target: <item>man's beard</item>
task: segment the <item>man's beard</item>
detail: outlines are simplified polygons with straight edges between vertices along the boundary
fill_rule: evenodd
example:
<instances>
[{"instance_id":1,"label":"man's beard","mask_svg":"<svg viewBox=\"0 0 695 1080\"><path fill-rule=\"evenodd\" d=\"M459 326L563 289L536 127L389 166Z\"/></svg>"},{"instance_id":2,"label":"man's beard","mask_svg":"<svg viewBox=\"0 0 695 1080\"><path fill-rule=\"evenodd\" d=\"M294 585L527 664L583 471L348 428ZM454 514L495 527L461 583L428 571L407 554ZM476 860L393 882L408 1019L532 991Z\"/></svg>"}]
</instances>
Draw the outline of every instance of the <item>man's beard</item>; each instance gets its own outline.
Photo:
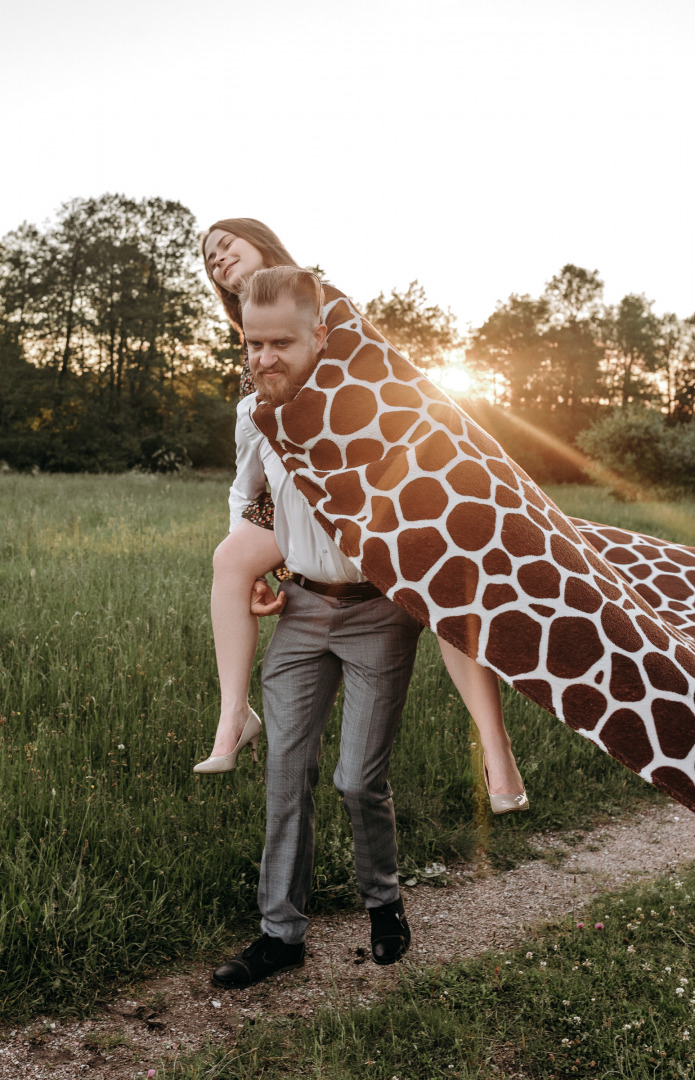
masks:
<instances>
[{"instance_id":1,"label":"man's beard","mask_svg":"<svg viewBox=\"0 0 695 1080\"><path fill-rule=\"evenodd\" d=\"M274 407L278 407L293 400L305 384L305 382L289 382L286 377L279 386L271 382L266 386L264 374L253 377L259 400L266 402Z\"/></svg>"},{"instance_id":2,"label":"man's beard","mask_svg":"<svg viewBox=\"0 0 695 1080\"><path fill-rule=\"evenodd\" d=\"M319 358L318 354L299 378L292 379L288 372L282 369L278 371L279 379L277 383L273 380L267 380L265 371L251 372L255 387L258 394L258 398L276 408L293 400L309 379L315 368Z\"/></svg>"}]
</instances>

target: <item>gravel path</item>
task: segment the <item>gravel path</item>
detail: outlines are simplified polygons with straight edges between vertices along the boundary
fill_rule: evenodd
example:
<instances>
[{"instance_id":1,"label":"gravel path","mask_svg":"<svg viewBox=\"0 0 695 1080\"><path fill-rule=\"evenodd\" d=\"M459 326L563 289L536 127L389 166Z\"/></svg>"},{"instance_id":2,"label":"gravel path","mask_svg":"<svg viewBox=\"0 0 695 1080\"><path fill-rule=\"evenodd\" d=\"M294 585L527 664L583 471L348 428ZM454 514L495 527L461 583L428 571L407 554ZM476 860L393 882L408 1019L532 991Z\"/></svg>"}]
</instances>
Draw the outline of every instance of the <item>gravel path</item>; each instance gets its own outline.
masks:
<instances>
[{"instance_id":1,"label":"gravel path","mask_svg":"<svg viewBox=\"0 0 695 1080\"><path fill-rule=\"evenodd\" d=\"M178 974L150 980L120 997L99 1017L88 1021L63 1023L43 1017L28 1027L0 1031L0 1080L31 1078L62 1080L80 1075L107 1080L129 1080L144 1076L162 1058L189 1054L209 1040L231 1043L239 1026L269 1016L306 1017L320 1007L334 1003L364 1004L398 982L398 966L384 969L373 965L369 952L369 920L364 913L314 919L310 934L305 968L282 974L246 991L224 992L211 986L208 970L197 967ZM695 818L681 807L671 804L570 837L535 837L535 844L546 857L496 875L470 866L448 869L452 886L438 889L422 883L405 891L406 908L413 938L408 960L422 966L478 955L490 948L502 951L517 944L531 927L577 912L600 891L613 891L695 861Z\"/></svg>"}]
</instances>

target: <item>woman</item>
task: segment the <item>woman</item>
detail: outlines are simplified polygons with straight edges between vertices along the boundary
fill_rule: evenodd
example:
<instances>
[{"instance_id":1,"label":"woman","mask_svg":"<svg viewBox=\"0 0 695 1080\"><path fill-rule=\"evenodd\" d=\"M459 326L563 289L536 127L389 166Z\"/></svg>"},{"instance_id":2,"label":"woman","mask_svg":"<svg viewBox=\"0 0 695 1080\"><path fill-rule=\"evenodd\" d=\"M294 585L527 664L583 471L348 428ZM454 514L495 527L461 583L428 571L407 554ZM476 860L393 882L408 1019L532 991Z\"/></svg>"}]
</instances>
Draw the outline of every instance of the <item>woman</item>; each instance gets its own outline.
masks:
<instances>
[{"instance_id":1,"label":"woman","mask_svg":"<svg viewBox=\"0 0 695 1080\"><path fill-rule=\"evenodd\" d=\"M213 559L214 573L211 607L221 691L221 714L211 757L195 767L198 772L226 771L235 766L239 751L249 742L254 752L261 723L247 702L251 667L258 639L257 618L249 612L253 582L281 564L283 559L274 539L268 503L249 508L246 519L217 548ZM484 765L492 809L496 814L528 809L528 802L504 724L498 678L492 671L481 666L440 637L442 655L450 675L479 730L484 754ZM211 226L201 241L207 274L234 326L241 332L241 319L236 290L241 279L263 267L283 264L298 265L275 234L255 218L224 219ZM253 391L246 364L242 381L242 394ZM285 599L280 593L275 604L265 614L281 610Z\"/></svg>"}]
</instances>

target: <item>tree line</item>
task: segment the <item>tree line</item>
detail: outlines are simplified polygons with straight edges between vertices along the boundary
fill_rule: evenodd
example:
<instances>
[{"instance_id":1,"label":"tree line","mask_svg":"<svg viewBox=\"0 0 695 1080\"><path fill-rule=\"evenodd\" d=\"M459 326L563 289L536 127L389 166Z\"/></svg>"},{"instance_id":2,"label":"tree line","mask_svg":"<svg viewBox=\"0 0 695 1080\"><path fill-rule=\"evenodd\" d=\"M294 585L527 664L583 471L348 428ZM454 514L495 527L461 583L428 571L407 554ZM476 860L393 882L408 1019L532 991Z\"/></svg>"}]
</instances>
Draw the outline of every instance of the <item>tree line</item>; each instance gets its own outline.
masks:
<instances>
[{"instance_id":1,"label":"tree line","mask_svg":"<svg viewBox=\"0 0 695 1080\"><path fill-rule=\"evenodd\" d=\"M494 400L518 408L533 408L574 414L604 406L627 406L642 403L654 404L673 420L692 420L695 404L695 315L683 320L670 312L660 317L653 312L652 303L642 295L628 294L616 306L603 304L603 283L596 272L568 264L549 281L541 298L513 295L473 332L467 359L470 366L491 383Z\"/></svg>"},{"instance_id":2,"label":"tree line","mask_svg":"<svg viewBox=\"0 0 695 1080\"><path fill-rule=\"evenodd\" d=\"M0 458L13 468L73 471L233 466L235 409L242 355L241 343L202 276L197 225L190 211L179 203L155 198L132 200L118 194L70 201L42 228L26 223L0 240ZM695 413L695 317L657 316L645 296L630 294L613 306L603 303L603 284L596 272L568 264L549 281L541 297L511 295L481 326L462 336L453 314L430 302L417 281L401 292L383 293L363 306L366 316L423 370L444 364L453 351L466 349L466 367L474 374L488 401L463 402L526 468L541 480L582 478L578 465L548 452L547 434L569 443L615 410L650 404L668 426L690 423Z\"/></svg>"},{"instance_id":3,"label":"tree line","mask_svg":"<svg viewBox=\"0 0 695 1080\"><path fill-rule=\"evenodd\" d=\"M234 403L241 349L237 336L201 280L196 223L190 211L178 203L155 198L137 201L114 194L98 198L74 200L62 206L55 220L42 229L26 223L0 242L0 457L14 467L68 470L174 467L185 462L200 466L233 463Z\"/></svg>"}]
</instances>

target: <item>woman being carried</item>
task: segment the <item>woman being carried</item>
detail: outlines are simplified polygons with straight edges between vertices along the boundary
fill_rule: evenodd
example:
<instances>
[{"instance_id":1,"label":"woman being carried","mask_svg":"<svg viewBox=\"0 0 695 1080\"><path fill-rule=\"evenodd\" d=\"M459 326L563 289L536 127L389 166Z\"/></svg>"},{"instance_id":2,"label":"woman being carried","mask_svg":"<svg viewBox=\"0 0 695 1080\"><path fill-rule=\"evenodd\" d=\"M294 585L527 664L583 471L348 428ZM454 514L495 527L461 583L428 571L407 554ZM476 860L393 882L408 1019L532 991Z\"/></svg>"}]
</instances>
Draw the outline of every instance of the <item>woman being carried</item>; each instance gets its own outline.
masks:
<instances>
[{"instance_id":1,"label":"woman being carried","mask_svg":"<svg viewBox=\"0 0 695 1080\"><path fill-rule=\"evenodd\" d=\"M221 713L211 757L195 766L196 772L221 772L234 769L239 751L249 742L254 753L261 723L247 701L250 673L258 639L258 621L250 609L255 583L283 562L272 531L272 504L269 499L249 507L244 519L215 550L211 610L221 692ZM504 724L498 678L493 671L482 666L443 639L439 638L443 658L451 677L480 732L492 811L499 813L528 809L528 802ZM241 279L266 266L297 265L274 233L255 219L242 218L217 221L204 235L202 245L207 273L233 325L241 332L241 320L236 291ZM275 614L285 605L281 591L274 602L261 608L258 589L254 609L259 614ZM253 391L247 365L243 364L242 395Z\"/></svg>"}]
</instances>

